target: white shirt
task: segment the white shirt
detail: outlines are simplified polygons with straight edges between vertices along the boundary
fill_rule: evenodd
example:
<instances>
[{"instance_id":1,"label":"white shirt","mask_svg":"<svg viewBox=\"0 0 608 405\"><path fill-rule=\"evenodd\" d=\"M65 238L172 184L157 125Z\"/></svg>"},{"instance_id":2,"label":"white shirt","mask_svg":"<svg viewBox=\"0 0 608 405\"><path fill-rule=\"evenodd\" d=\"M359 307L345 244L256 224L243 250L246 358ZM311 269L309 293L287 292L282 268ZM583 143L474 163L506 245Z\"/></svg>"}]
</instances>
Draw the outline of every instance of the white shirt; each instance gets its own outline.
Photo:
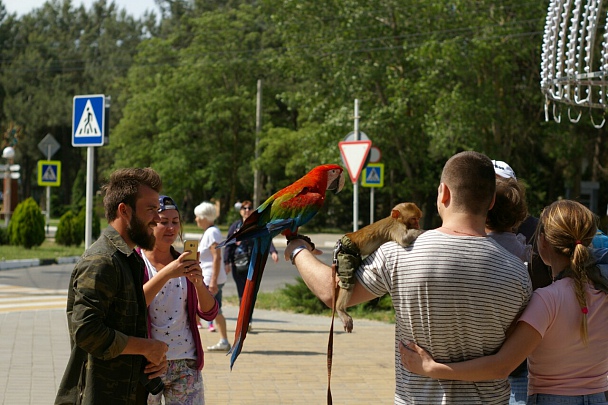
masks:
<instances>
[{"instance_id":1,"label":"white shirt","mask_svg":"<svg viewBox=\"0 0 608 405\"><path fill-rule=\"evenodd\" d=\"M150 304L148 309L149 319L151 326L151 338L163 341L168 345L167 360L190 359L196 359L196 348L192 333L190 329L187 311L187 292L186 277L183 276L178 278L173 278L167 281ZM149 278L151 279L157 274L157 270L149 261L144 253L142 256L145 263Z\"/></svg>"},{"instance_id":2,"label":"white shirt","mask_svg":"<svg viewBox=\"0 0 608 405\"><path fill-rule=\"evenodd\" d=\"M199 244L200 259L200 263L203 273L204 281L206 285L209 285L213 271L213 259L210 247L215 243L219 244L224 238L218 228L214 226L210 226L204 233ZM221 249L217 253L220 257L220 271L217 280L217 284L221 285L226 283L227 279L223 262Z\"/></svg>"}]
</instances>

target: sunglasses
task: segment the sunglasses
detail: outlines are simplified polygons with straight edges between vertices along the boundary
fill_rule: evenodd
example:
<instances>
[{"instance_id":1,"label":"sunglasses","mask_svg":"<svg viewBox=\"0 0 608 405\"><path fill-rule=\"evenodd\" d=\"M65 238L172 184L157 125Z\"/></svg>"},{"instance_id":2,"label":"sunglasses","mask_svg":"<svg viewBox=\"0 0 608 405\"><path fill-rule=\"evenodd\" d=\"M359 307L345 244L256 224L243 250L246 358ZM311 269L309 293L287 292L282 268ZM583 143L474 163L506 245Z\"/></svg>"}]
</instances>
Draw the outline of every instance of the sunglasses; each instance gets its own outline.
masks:
<instances>
[{"instance_id":1,"label":"sunglasses","mask_svg":"<svg viewBox=\"0 0 608 405\"><path fill-rule=\"evenodd\" d=\"M241 207L242 210L248 211L254 209L250 206L246 206L248 207Z\"/></svg>"}]
</instances>

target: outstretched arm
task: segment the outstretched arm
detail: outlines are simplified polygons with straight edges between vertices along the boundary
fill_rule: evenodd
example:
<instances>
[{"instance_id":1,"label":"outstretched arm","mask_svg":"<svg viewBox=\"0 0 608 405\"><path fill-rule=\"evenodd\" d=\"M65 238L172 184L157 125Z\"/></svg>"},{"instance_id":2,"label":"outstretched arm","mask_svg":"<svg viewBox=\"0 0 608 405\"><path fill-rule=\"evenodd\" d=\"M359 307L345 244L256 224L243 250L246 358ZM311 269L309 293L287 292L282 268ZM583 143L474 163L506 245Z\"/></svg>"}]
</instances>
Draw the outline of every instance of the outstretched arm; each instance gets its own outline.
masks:
<instances>
[{"instance_id":1,"label":"outstretched arm","mask_svg":"<svg viewBox=\"0 0 608 405\"><path fill-rule=\"evenodd\" d=\"M331 309L332 303L332 289L336 287L337 278L332 277L331 267L322 262L315 257L315 254L321 254L316 249L313 253L311 246L305 241L301 239L295 239L290 241L285 250L285 259L290 262L290 257L293 250L301 246L307 247L298 253L294 259L294 263L302 278L310 290ZM356 281L352 297L348 305L350 306L376 298L377 297L368 291Z\"/></svg>"},{"instance_id":2,"label":"outstretched arm","mask_svg":"<svg viewBox=\"0 0 608 405\"><path fill-rule=\"evenodd\" d=\"M526 322L521 321L517 323L515 330L507 339L496 354L456 363L436 363L428 352L412 342L400 344L401 361L404 367L414 373L437 379L459 380L466 381L480 381L505 378L520 364L524 361L527 357L538 345L542 339L539 332Z\"/></svg>"}]
</instances>

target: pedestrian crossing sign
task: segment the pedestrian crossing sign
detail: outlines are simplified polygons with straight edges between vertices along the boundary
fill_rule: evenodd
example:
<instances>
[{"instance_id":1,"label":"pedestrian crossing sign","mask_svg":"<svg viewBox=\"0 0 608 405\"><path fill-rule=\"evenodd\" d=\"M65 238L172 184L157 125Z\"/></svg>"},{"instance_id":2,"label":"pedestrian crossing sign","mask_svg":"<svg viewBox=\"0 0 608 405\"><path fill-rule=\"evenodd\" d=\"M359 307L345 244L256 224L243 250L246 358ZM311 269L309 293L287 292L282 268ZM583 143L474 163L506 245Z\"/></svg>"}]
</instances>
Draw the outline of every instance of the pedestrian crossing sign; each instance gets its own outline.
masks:
<instances>
[{"instance_id":1,"label":"pedestrian crossing sign","mask_svg":"<svg viewBox=\"0 0 608 405\"><path fill-rule=\"evenodd\" d=\"M103 146L104 142L104 133L105 95L88 95L86 96L75 96L73 102L73 115L72 138L72 145L76 147Z\"/></svg>"},{"instance_id":2,"label":"pedestrian crossing sign","mask_svg":"<svg viewBox=\"0 0 608 405\"><path fill-rule=\"evenodd\" d=\"M61 161L52 161L42 160L38 162L38 186L60 186L61 180Z\"/></svg>"},{"instance_id":3,"label":"pedestrian crossing sign","mask_svg":"<svg viewBox=\"0 0 608 405\"><path fill-rule=\"evenodd\" d=\"M384 163L369 163L364 169L362 176L362 181L361 185L364 187L383 187L384 183Z\"/></svg>"}]
</instances>

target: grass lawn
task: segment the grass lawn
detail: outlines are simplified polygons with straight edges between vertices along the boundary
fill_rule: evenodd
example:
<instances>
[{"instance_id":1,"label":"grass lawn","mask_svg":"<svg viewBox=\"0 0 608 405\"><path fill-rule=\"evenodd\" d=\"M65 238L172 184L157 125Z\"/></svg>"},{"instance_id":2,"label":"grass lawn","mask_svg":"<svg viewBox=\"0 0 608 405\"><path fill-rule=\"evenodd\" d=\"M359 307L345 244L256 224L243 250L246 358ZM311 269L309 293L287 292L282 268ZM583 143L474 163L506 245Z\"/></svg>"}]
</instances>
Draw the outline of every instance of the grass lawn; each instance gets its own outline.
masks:
<instances>
[{"instance_id":1,"label":"grass lawn","mask_svg":"<svg viewBox=\"0 0 608 405\"><path fill-rule=\"evenodd\" d=\"M84 243L77 247L72 246L68 247L58 245L53 241L48 239L40 246L34 247L30 249L26 249L20 246L0 245L0 260L37 259L57 259L58 257L79 256L84 252Z\"/></svg>"}]
</instances>

